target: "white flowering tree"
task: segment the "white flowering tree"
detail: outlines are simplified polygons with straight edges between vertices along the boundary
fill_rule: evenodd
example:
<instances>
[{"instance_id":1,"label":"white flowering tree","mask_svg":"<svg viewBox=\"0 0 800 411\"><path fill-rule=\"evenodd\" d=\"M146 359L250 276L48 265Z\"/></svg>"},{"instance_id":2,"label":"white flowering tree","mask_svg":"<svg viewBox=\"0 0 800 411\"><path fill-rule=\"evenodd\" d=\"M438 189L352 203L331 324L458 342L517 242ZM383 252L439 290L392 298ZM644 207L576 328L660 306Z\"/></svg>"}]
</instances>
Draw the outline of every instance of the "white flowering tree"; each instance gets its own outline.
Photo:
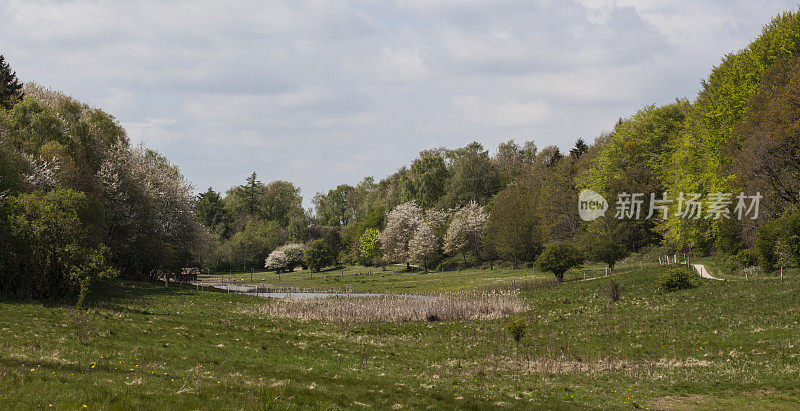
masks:
<instances>
[{"instance_id":1,"label":"white flowering tree","mask_svg":"<svg viewBox=\"0 0 800 411\"><path fill-rule=\"evenodd\" d=\"M444 234L444 229L448 221L452 215L452 211L448 210L436 209L430 208L425 213L425 220L438 235L440 241ZM437 233L441 232L441 234Z\"/></svg>"},{"instance_id":2,"label":"white flowering tree","mask_svg":"<svg viewBox=\"0 0 800 411\"><path fill-rule=\"evenodd\" d=\"M426 272L428 268L427 265L430 260L434 259L440 255L440 239L431 223L426 221L420 224L409 242L409 258L414 261L418 261L423 263L423 267Z\"/></svg>"},{"instance_id":3,"label":"white flowering tree","mask_svg":"<svg viewBox=\"0 0 800 411\"><path fill-rule=\"evenodd\" d=\"M276 250L270 253L265 262L265 268L269 270L274 270L278 273L285 271L289 262L289 258L284 251Z\"/></svg>"},{"instance_id":4,"label":"white flowering tree","mask_svg":"<svg viewBox=\"0 0 800 411\"><path fill-rule=\"evenodd\" d=\"M445 235L444 244L445 252L451 255L461 253L466 264L466 256L467 252L472 252L477 256L479 256L481 245L487 229L489 217L484 208L474 201L472 201L454 213L452 220Z\"/></svg>"},{"instance_id":5,"label":"white flowering tree","mask_svg":"<svg viewBox=\"0 0 800 411\"><path fill-rule=\"evenodd\" d=\"M305 250L308 247L301 243L289 243L291 244L286 244L278 248L277 251L282 252L286 255L287 259L286 267L287 271L292 271L296 266L305 266Z\"/></svg>"},{"instance_id":6,"label":"white flowering tree","mask_svg":"<svg viewBox=\"0 0 800 411\"><path fill-rule=\"evenodd\" d=\"M386 220L386 227L380 234L379 238L384 254L385 260L400 262L405 261L407 265L407 269L410 269L409 261L410 257L409 252L409 244L418 226L423 221L422 210L412 201L397 206L388 213Z\"/></svg>"},{"instance_id":7,"label":"white flowering tree","mask_svg":"<svg viewBox=\"0 0 800 411\"><path fill-rule=\"evenodd\" d=\"M178 272L194 260L197 247L198 233L201 229L195 218L193 203L194 199L193 188L184 178L178 169L157 152L140 147L131 149L125 142L119 142L110 149L98 172L101 189L101 197L109 226L108 240L113 251L114 263L123 270L123 274L132 278L155 278L162 272Z\"/></svg>"}]
</instances>

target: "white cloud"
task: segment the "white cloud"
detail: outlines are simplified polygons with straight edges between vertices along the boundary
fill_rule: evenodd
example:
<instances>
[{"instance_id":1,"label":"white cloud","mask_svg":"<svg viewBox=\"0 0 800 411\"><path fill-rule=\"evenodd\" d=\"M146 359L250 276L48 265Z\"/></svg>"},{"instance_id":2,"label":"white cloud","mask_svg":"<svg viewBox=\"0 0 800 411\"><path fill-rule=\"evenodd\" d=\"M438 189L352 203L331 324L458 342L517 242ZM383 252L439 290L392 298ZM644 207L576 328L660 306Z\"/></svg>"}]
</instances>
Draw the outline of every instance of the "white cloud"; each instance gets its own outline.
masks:
<instances>
[{"instance_id":1,"label":"white cloud","mask_svg":"<svg viewBox=\"0 0 800 411\"><path fill-rule=\"evenodd\" d=\"M501 101L488 101L473 95L453 97L452 105L461 112L462 120L468 123L474 123L496 127L502 129L510 127L531 126L545 122L552 114L550 108L544 101L540 100L529 102Z\"/></svg>"},{"instance_id":2,"label":"white cloud","mask_svg":"<svg viewBox=\"0 0 800 411\"><path fill-rule=\"evenodd\" d=\"M163 2L13 1L0 4L0 49L24 81L33 80L105 109L119 118L133 139L158 149L175 161L198 187L228 188L255 169L263 180L287 179L300 183L306 198L344 182L355 183L366 175L384 176L410 161L419 150L442 145L454 147L478 140L490 148L509 138L535 138L539 145L556 144L567 147L578 137L590 139L640 107L696 94L699 82L724 53L744 47L777 12L796 7L792 1L750 2L746 1L590 0L397 0L393 2L210 0Z\"/></svg>"}]
</instances>

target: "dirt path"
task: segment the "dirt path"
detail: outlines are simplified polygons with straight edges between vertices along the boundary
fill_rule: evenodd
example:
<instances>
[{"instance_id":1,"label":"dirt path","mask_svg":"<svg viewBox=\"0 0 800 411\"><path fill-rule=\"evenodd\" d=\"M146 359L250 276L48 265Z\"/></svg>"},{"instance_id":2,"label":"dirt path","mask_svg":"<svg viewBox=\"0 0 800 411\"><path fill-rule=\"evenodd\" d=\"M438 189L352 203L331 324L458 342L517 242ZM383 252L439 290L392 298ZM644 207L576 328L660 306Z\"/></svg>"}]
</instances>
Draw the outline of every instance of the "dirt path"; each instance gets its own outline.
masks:
<instances>
[{"instance_id":1,"label":"dirt path","mask_svg":"<svg viewBox=\"0 0 800 411\"><path fill-rule=\"evenodd\" d=\"M701 278L714 279L712 280L724 281L724 279L717 278L709 274L707 270L704 265L700 264L693 264L693 266L698 273L700 274Z\"/></svg>"}]
</instances>

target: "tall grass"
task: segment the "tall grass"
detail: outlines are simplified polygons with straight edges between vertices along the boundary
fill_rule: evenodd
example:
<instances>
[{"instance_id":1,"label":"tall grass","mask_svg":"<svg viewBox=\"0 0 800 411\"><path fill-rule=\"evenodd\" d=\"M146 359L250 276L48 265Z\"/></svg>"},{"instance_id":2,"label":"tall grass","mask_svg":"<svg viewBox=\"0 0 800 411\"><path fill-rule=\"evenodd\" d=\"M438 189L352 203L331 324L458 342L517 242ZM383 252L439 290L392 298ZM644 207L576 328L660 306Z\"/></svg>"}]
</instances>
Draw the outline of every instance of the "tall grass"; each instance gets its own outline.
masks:
<instances>
[{"instance_id":1,"label":"tall grass","mask_svg":"<svg viewBox=\"0 0 800 411\"><path fill-rule=\"evenodd\" d=\"M470 320L496 319L524 311L525 307L517 292L507 291L490 292L443 294L427 299L396 295L361 297L336 297L307 300L281 299L271 299L257 309L258 313L273 317L338 322L386 322Z\"/></svg>"}]
</instances>

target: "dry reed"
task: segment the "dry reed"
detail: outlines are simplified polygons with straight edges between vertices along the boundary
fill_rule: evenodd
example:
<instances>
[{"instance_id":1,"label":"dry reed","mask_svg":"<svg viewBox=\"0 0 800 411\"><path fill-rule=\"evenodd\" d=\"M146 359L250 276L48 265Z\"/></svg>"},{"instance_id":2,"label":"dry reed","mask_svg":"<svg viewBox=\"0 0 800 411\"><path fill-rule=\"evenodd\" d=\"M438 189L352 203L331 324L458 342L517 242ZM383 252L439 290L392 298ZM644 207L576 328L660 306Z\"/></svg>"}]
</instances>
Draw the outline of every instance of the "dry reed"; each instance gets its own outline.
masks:
<instances>
[{"instance_id":1,"label":"dry reed","mask_svg":"<svg viewBox=\"0 0 800 411\"><path fill-rule=\"evenodd\" d=\"M496 319L521 312L526 308L516 292L506 291L493 292L444 294L429 298L395 295L360 297L334 297L307 300L287 299L272 299L258 308L258 313L274 317L337 322L385 322L426 321L472 320Z\"/></svg>"}]
</instances>

